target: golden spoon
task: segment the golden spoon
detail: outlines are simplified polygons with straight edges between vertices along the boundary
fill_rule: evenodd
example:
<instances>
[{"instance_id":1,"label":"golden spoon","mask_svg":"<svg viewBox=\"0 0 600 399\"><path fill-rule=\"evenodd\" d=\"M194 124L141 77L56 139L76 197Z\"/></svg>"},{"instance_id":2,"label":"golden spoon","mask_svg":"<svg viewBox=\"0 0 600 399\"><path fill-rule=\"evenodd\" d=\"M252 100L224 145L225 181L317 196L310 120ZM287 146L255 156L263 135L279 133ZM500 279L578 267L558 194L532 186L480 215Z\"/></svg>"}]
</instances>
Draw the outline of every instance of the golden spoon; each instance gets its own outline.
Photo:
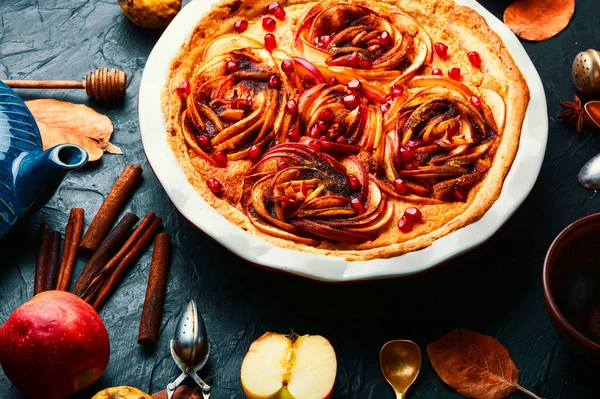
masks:
<instances>
[{"instance_id":1,"label":"golden spoon","mask_svg":"<svg viewBox=\"0 0 600 399\"><path fill-rule=\"evenodd\" d=\"M408 389L416 379L419 373L421 366L421 352L419 346L413 342L408 340L395 340L387 343L383 346L380 352L380 368L385 378L395 391L397 399L404 399Z\"/></svg>"}]
</instances>

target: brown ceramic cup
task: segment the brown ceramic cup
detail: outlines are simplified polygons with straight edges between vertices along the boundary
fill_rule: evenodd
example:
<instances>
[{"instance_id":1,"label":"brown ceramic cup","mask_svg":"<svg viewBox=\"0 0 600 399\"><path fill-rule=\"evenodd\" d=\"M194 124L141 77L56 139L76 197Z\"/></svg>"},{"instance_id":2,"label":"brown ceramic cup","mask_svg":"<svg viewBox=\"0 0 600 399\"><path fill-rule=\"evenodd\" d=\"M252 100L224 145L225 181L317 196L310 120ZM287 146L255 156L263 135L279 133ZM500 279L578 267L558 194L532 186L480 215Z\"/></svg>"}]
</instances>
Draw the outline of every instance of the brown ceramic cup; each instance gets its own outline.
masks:
<instances>
[{"instance_id":1,"label":"brown ceramic cup","mask_svg":"<svg viewBox=\"0 0 600 399\"><path fill-rule=\"evenodd\" d=\"M600 212L583 218L566 227L556 238L549 248L545 259L543 271L543 284L546 307L552 322L558 332L568 344L578 353L595 364L600 364Z\"/></svg>"}]
</instances>

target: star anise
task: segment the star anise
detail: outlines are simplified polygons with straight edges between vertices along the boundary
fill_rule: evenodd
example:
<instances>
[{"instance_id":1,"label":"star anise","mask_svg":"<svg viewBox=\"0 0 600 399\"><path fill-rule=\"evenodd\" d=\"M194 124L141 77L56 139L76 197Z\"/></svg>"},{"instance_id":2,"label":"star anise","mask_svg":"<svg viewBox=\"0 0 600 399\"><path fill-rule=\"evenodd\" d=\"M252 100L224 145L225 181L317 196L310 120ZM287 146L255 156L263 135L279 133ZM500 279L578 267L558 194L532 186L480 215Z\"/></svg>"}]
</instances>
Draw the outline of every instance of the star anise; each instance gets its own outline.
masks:
<instances>
[{"instance_id":1,"label":"star anise","mask_svg":"<svg viewBox=\"0 0 600 399\"><path fill-rule=\"evenodd\" d=\"M580 100L577 95L574 95L573 102L561 102L562 112L558 114L558 118L563 119L572 124L576 125L577 132L580 133L587 118L586 112Z\"/></svg>"}]
</instances>

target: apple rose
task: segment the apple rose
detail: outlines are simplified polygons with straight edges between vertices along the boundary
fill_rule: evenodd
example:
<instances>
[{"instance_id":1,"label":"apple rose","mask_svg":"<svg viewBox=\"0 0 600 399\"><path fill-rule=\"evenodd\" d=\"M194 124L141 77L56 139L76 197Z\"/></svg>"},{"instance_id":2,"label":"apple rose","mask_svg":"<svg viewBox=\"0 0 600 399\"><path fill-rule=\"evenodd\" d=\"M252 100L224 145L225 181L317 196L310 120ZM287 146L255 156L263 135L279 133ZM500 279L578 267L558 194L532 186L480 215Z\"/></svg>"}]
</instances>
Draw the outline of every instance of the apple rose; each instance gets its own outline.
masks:
<instances>
[{"instance_id":1,"label":"apple rose","mask_svg":"<svg viewBox=\"0 0 600 399\"><path fill-rule=\"evenodd\" d=\"M384 155L376 159L378 172L386 177L389 183L381 182L381 186L392 195L427 198L445 201L465 201L470 187L484 176L490 167L495 152L499 143L498 137L499 131L492 112L486 104L468 88L460 83L440 76L425 76L414 78L408 83L409 88L418 89L406 99L398 98L393 101L384 121L384 131L394 130L386 138L386 149Z\"/></svg>"},{"instance_id":2,"label":"apple rose","mask_svg":"<svg viewBox=\"0 0 600 399\"><path fill-rule=\"evenodd\" d=\"M284 111L285 104L294 94L286 78L281 73L268 51L261 49L240 49L205 59L191 83L191 87L182 116L182 130L187 144L198 154L208 161L218 166L226 166L227 160L258 159L263 151L281 132L285 132L291 123L292 115Z\"/></svg>"},{"instance_id":3,"label":"apple rose","mask_svg":"<svg viewBox=\"0 0 600 399\"><path fill-rule=\"evenodd\" d=\"M376 79L401 80L421 68L433 55L431 40L430 36L420 24L407 15L399 12L389 12L385 7L369 1L356 0L351 1L327 0L318 3L306 12L302 19L294 41L295 50L311 61L327 64L334 72L349 69L356 75L366 78Z\"/></svg>"},{"instance_id":4,"label":"apple rose","mask_svg":"<svg viewBox=\"0 0 600 399\"><path fill-rule=\"evenodd\" d=\"M322 239L353 244L369 241L377 237L379 230L389 222L393 215L393 207L389 206L386 199L375 182L367 173L361 163L352 156L345 157L338 161L332 157L312 147L299 143L283 143L275 146L265 153L256 165L247 183L251 185L245 204L246 212L256 228L269 234L309 245L318 245Z\"/></svg>"},{"instance_id":5,"label":"apple rose","mask_svg":"<svg viewBox=\"0 0 600 399\"><path fill-rule=\"evenodd\" d=\"M360 151L361 147L368 151L376 149L382 138L383 114L379 105L374 104L365 93L357 79L346 85L338 84L334 86L319 84L303 92L298 101L298 112L300 126L305 136L318 141L324 152L336 154L356 154Z\"/></svg>"}]
</instances>

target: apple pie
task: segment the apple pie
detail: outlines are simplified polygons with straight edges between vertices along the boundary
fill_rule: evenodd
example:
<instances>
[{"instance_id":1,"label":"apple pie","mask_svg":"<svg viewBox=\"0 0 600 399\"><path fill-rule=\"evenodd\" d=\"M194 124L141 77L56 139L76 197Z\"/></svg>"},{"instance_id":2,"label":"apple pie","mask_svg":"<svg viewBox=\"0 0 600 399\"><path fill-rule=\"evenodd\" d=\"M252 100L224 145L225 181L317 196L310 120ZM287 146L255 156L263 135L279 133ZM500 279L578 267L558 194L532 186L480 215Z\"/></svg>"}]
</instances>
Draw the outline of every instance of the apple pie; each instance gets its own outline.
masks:
<instances>
[{"instance_id":1,"label":"apple pie","mask_svg":"<svg viewBox=\"0 0 600 399\"><path fill-rule=\"evenodd\" d=\"M448 0L282 0L277 2L258 0L226 0L216 3L198 23L172 63L162 100L169 145L198 194L232 223L278 246L316 254L339 256L354 261L395 256L429 246L435 240L478 220L498 198L504 179L515 156L529 96L527 84L502 41L477 12Z\"/></svg>"}]
</instances>

